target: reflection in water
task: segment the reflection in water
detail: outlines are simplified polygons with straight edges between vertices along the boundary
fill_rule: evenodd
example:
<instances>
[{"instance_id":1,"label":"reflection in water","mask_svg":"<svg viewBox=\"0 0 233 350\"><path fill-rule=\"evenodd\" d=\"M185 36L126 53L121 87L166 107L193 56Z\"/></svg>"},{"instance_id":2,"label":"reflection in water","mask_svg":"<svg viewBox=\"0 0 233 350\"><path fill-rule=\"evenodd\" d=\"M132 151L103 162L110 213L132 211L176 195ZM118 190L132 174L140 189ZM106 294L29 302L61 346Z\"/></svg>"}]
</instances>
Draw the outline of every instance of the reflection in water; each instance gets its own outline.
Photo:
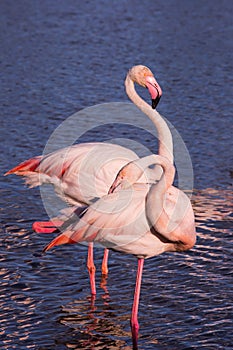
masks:
<instances>
[{"instance_id":1,"label":"reflection in water","mask_svg":"<svg viewBox=\"0 0 233 350\"><path fill-rule=\"evenodd\" d=\"M126 340L131 338L131 332L125 330L124 327L125 327L122 316L118 317L118 310L115 309L111 301L107 287L107 278L102 276L100 286L104 293L100 295L101 303L94 295L85 300L77 299L62 307L62 315L59 319L59 322L75 331L78 335L75 341L66 343L67 348L72 347L72 349L103 349L108 344L108 349L131 349L126 344ZM130 313L126 319L130 318Z\"/></svg>"},{"instance_id":2,"label":"reflection in water","mask_svg":"<svg viewBox=\"0 0 233 350\"><path fill-rule=\"evenodd\" d=\"M79 335L73 344L75 349L101 349L108 344L108 346L113 346L121 348L121 347L126 345L124 338L130 337L130 333L125 332L122 325L122 319L117 318L117 310L113 310L111 307L111 300L105 295L103 295L104 303L94 307L92 300L90 305L90 300L84 302L80 300L75 300L67 305L62 307L62 310L64 315L60 317L60 322L68 327L73 329ZM106 296L109 300L110 304L106 301ZM112 337L117 338L116 340L111 340Z\"/></svg>"},{"instance_id":3,"label":"reflection in water","mask_svg":"<svg viewBox=\"0 0 233 350\"><path fill-rule=\"evenodd\" d=\"M222 232L227 232L228 229L232 228L232 209L233 191L229 190L217 190L209 188L201 191L197 191L193 197L193 203L195 210L198 226L198 227L209 230L213 232L218 232L220 226ZM219 221L221 224L219 225Z\"/></svg>"},{"instance_id":4,"label":"reflection in water","mask_svg":"<svg viewBox=\"0 0 233 350\"><path fill-rule=\"evenodd\" d=\"M224 258L231 251L233 220L232 206L233 198L233 192L230 190L224 190L218 191L214 189L208 189L201 191L197 191L193 198L193 202L195 213L199 239L198 251L202 253L202 259L211 261L216 258Z\"/></svg>"}]
</instances>

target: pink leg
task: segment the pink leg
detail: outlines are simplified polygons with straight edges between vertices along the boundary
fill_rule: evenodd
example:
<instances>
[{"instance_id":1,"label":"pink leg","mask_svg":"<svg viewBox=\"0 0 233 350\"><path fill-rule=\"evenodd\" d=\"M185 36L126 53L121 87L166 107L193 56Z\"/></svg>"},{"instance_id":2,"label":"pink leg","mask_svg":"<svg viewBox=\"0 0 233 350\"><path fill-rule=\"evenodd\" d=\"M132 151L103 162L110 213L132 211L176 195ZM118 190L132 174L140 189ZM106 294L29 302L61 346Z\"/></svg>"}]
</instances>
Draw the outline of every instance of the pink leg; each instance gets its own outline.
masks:
<instances>
[{"instance_id":1,"label":"pink leg","mask_svg":"<svg viewBox=\"0 0 233 350\"><path fill-rule=\"evenodd\" d=\"M133 346L133 350L137 350L138 348L137 344L138 338L139 325L138 320L138 313L139 301L141 284L143 267L144 263L144 259L143 258L139 258L138 261L138 267L136 281L134 297L133 305L132 309L131 320L131 326L132 336Z\"/></svg>"},{"instance_id":2,"label":"pink leg","mask_svg":"<svg viewBox=\"0 0 233 350\"><path fill-rule=\"evenodd\" d=\"M102 273L100 287L104 290L105 294L105 297L108 296L107 284L108 270L108 260L109 250L106 248L105 247L104 254L102 262Z\"/></svg>"},{"instance_id":3,"label":"pink leg","mask_svg":"<svg viewBox=\"0 0 233 350\"><path fill-rule=\"evenodd\" d=\"M53 220L55 221L34 222L32 226L32 229L37 233L53 233L57 232L57 228L63 224L63 221L59 220Z\"/></svg>"},{"instance_id":4,"label":"pink leg","mask_svg":"<svg viewBox=\"0 0 233 350\"><path fill-rule=\"evenodd\" d=\"M89 273L91 289L91 294L94 295L96 294L95 277L95 271L96 269L94 264L93 255L93 244L92 242L88 244L88 251L87 266Z\"/></svg>"},{"instance_id":5,"label":"pink leg","mask_svg":"<svg viewBox=\"0 0 233 350\"><path fill-rule=\"evenodd\" d=\"M104 254L102 262L102 275L104 276L108 275L108 260L109 250L106 248L105 247Z\"/></svg>"}]
</instances>

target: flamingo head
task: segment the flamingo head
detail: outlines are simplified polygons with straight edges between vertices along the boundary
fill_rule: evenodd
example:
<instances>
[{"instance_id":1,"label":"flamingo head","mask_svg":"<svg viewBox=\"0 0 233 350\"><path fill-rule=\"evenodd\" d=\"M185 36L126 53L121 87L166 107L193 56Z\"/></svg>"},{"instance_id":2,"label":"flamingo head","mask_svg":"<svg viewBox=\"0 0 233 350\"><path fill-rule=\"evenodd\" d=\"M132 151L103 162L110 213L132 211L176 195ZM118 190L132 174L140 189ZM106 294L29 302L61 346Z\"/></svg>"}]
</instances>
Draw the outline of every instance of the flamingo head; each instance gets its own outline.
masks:
<instances>
[{"instance_id":1,"label":"flamingo head","mask_svg":"<svg viewBox=\"0 0 233 350\"><path fill-rule=\"evenodd\" d=\"M162 90L151 71L148 67L141 65L137 65L133 67L129 70L129 75L132 81L148 89L151 96L152 102L152 108L155 109L159 102L162 95Z\"/></svg>"},{"instance_id":2,"label":"flamingo head","mask_svg":"<svg viewBox=\"0 0 233 350\"><path fill-rule=\"evenodd\" d=\"M119 190L128 188L135 183L139 179L143 172L143 168L136 164L132 161L121 168L116 177L110 188L108 193L113 193L117 188L117 192Z\"/></svg>"}]
</instances>

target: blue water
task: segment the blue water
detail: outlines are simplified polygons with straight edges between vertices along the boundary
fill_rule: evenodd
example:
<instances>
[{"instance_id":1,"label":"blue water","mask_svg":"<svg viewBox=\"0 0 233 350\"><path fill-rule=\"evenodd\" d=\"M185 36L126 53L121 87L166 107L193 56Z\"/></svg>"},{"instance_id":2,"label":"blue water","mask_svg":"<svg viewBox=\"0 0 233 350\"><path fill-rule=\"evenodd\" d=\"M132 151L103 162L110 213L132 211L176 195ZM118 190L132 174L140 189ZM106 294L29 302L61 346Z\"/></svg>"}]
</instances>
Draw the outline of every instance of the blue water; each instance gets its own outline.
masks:
<instances>
[{"instance_id":1,"label":"blue water","mask_svg":"<svg viewBox=\"0 0 233 350\"><path fill-rule=\"evenodd\" d=\"M145 264L139 315L140 328L139 349L180 350L195 349L232 350L232 179L233 175L232 148L232 6L232 1L137 1L100 1L79 2L73 1L2 1L0 5L1 28L1 132L0 175L23 160L42 153L49 136L61 122L74 113L86 107L101 103L126 101L123 83L127 71L133 64L144 64L152 69L163 90L163 94L158 109L180 133L191 156L194 172L194 192L192 201L196 217L198 237L197 243L191 251L180 254L166 254L147 260ZM95 249L97 271L97 295L94 306L91 301L86 263L86 246L63 246L43 256L41 252L51 237L38 235L32 232L31 225L36 220L45 220L47 216L38 189L28 190L19 178L1 176L0 200L1 204L1 242L0 341L1 349L42 349L130 349L132 345L129 323L136 271L136 258L111 252L108 279L101 284L100 269L102 250ZM101 141L102 135L97 131L86 135L86 141ZM154 146L154 140L148 137L147 144L151 150ZM127 122L134 124L134 115ZM146 99L147 92L139 90ZM127 130L122 129L122 138Z\"/></svg>"}]
</instances>

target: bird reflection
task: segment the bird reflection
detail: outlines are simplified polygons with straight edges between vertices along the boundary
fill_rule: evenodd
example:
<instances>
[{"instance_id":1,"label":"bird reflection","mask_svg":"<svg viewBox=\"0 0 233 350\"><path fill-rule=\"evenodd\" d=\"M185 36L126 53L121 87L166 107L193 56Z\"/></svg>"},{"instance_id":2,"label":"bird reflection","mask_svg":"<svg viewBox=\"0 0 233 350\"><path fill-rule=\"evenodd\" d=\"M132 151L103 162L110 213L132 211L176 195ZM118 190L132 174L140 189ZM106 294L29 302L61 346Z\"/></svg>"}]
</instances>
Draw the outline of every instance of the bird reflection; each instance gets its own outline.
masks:
<instances>
[{"instance_id":1,"label":"bird reflection","mask_svg":"<svg viewBox=\"0 0 233 350\"><path fill-rule=\"evenodd\" d=\"M100 286L104 291L104 296L103 294L102 298L107 300L108 298L109 300L109 294L107 286L107 280L108 276L106 275L102 275L101 278Z\"/></svg>"},{"instance_id":2,"label":"bird reflection","mask_svg":"<svg viewBox=\"0 0 233 350\"><path fill-rule=\"evenodd\" d=\"M130 331L126 332L123 328L122 319L119 323L119 317L117 312L115 313L107 287L107 277L102 276L100 286L104 292L101 296L101 301L92 295L85 300L75 300L68 304L69 305L62 306L62 310L63 314L59 320L60 323L75 330L75 338L72 344L72 349L101 349L112 346L123 349L129 349L131 348L126 346L126 342L122 338L128 339L130 335ZM70 342L65 344L67 347L71 346ZM114 340L112 338L113 336L119 338Z\"/></svg>"}]
</instances>

